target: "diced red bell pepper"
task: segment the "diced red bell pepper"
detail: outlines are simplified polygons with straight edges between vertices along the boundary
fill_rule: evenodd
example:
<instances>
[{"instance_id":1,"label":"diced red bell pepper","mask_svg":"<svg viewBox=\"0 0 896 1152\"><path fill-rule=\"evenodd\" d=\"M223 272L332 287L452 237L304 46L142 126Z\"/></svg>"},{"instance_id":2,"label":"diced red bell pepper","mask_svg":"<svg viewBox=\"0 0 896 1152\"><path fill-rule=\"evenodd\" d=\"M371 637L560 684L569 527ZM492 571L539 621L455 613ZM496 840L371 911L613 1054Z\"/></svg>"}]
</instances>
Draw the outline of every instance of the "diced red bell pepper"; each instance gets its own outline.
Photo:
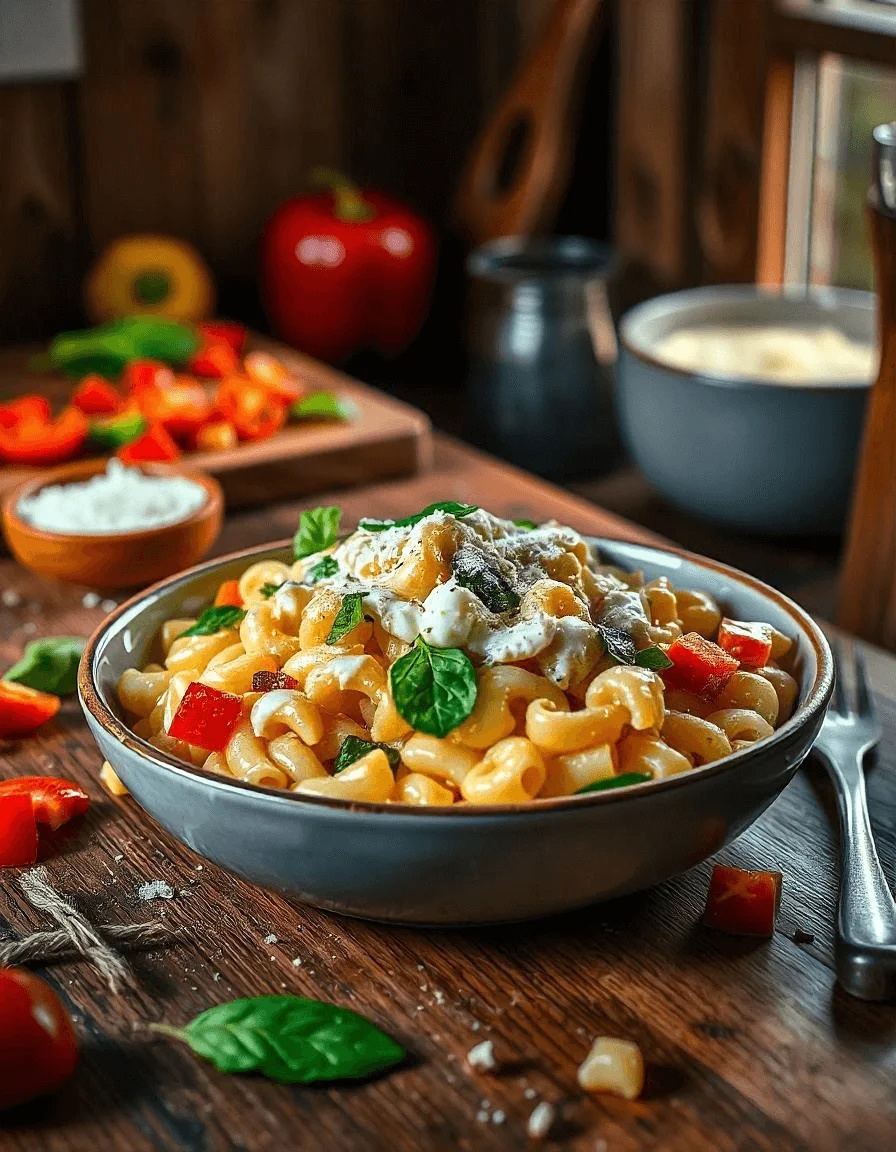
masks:
<instances>
[{"instance_id":1,"label":"diced red bell pepper","mask_svg":"<svg viewBox=\"0 0 896 1152\"><path fill-rule=\"evenodd\" d=\"M125 392L130 395L136 397L148 389L173 387L175 383L175 377L171 368L159 360L131 360L126 366L122 375L121 383Z\"/></svg>"},{"instance_id":2,"label":"diced red bell pepper","mask_svg":"<svg viewBox=\"0 0 896 1152\"><path fill-rule=\"evenodd\" d=\"M12 681L0 680L0 739L13 739L29 735L55 715L60 707L61 701L59 697Z\"/></svg>"},{"instance_id":3,"label":"diced red bell pepper","mask_svg":"<svg viewBox=\"0 0 896 1152\"><path fill-rule=\"evenodd\" d=\"M668 687L705 695L714 695L720 691L738 668L738 661L716 644L693 632L680 637L665 651L673 665L662 672L663 679Z\"/></svg>"},{"instance_id":4,"label":"diced red bell pepper","mask_svg":"<svg viewBox=\"0 0 896 1152\"><path fill-rule=\"evenodd\" d=\"M33 806L29 796L22 794L0 795L0 868L22 867L34 864L37 860L38 850L38 829Z\"/></svg>"},{"instance_id":5,"label":"diced red bell pepper","mask_svg":"<svg viewBox=\"0 0 896 1152\"><path fill-rule=\"evenodd\" d=\"M259 440L269 438L283 427L286 417L286 409L283 402L271 396L267 389L240 377L230 377L219 385L215 403L216 409L233 424L241 440Z\"/></svg>"},{"instance_id":6,"label":"diced red bell pepper","mask_svg":"<svg viewBox=\"0 0 896 1152\"><path fill-rule=\"evenodd\" d=\"M221 320L200 323L197 328L200 335L208 344L214 344L227 343L237 355L242 353L247 337L247 330L245 326L236 322Z\"/></svg>"},{"instance_id":7,"label":"diced red bell pepper","mask_svg":"<svg viewBox=\"0 0 896 1152\"><path fill-rule=\"evenodd\" d=\"M245 372L253 382L266 389L268 394L288 404L292 403L301 398L305 390L302 385L282 362L271 354L263 351L254 351L247 354L244 361Z\"/></svg>"},{"instance_id":8,"label":"diced red bell pepper","mask_svg":"<svg viewBox=\"0 0 896 1152\"><path fill-rule=\"evenodd\" d=\"M749 622L737 621L725 618L721 623L718 635L718 644L723 649L745 666L754 668L765 666L771 655L773 631L769 624L762 622Z\"/></svg>"},{"instance_id":9,"label":"diced red bell pepper","mask_svg":"<svg viewBox=\"0 0 896 1152\"><path fill-rule=\"evenodd\" d=\"M188 685L180 704L169 726L168 736L211 751L220 751L225 747L242 714L242 700L240 696L218 690L212 687L194 682Z\"/></svg>"},{"instance_id":10,"label":"diced red bell pepper","mask_svg":"<svg viewBox=\"0 0 896 1152\"><path fill-rule=\"evenodd\" d=\"M14 428L23 421L46 424L52 420L52 411L49 401L45 396L37 394L30 394L16 399L0 406L0 428Z\"/></svg>"},{"instance_id":11,"label":"diced red bell pepper","mask_svg":"<svg viewBox=\"0 0 896 1152\"><path fill-rule=\"evenodd\" d=\"M299 682L283 671L272 672L263 670L253 674L252 687L252 692L265 692L284 689L295 690L300 687Z\"/></svg>"},{"instance_id":12,"label":"diced red bell pepper","mask_svg":"<svg viewBox=\"0 0 896 1152\"><path fill-rule=\"evenodd\" d=\"M55 421L43 422L36 419L22 419L13 427L0 429L0 459L10 463L28 465L46 465L62 463L71 459L81 450L87 438L89 425L84 414L75 407L67 407Z\"/></svg>"},{"instance_id":13,"label":"diced red bell pepper","mask_svg":"<svg viewBox=\"0 0 896 1152\"><path fill-rule=\"evenodd\" d=\"M115 455L124 462L130 464L146 462L169 462L178 459L181 453L177 445L165 428L159 425L151 425L142 435L120 448Z\"/></svg>"},{"instance_id":14,"label":"diced red bell pepper","mask_svg":"<svg viewBox=\"0 0 896 1152\"><path fill-rule=\"evenodd\" d=\"M86 415L110 415L116 413L121 406L122 400L115 388L101 376L95 373L84 377L73 395L72 400L73 405Z\"/></svg>"},{"instance_id":15,"label":"diced red bell pepper","mask_svg":"<svg viewBox=\"0 0 896 1152\"><path fill-rule=\"evenodd\" d=\"M212 379L222 379L240 371L240 358L228 342L208 342L193 355L187 366L190 371L200 377Z\"/></svg>"},{"instance_id":16,"label":"diced red bell pepper","mask_svg":"<svg viewBox=\"0 0 896 1152\"><path fill-rule=\"evenodd\" d=\"M212 408L203 388L190 377L179 376L174 385L164 388L155 387L143 389L138 398L139 409L151 424L163 427L177 440L183 442L194 442L200 428L208 421Z\"/></svg>"},{"instance_id":17,"label":"diced red bell pepper","mask_svg":"<svg viewBox=\"0 0 896 1152\"><path fill-rule=\"evenodd\" d=\"M46 824L53 832L71 820L86 813L90 802L87 793L75 782L61 778L37 776L29 776L10 779L0 782L0 803L5 797L20 796L28 797L32 805L35 820L40 824Z\"/></svg>"},{"instance_id":18,"label":"diced red bell pepper","mask_svg":"<svg viewBox=\"0 0 896 1152\"><path fill-rule=\"evenodd\" d=\"M214 606L226 606L243 607L243 600L239 590L239 582L236 580L223 581L219 587L214 600Z\"/></svg>"},{"instance_id":19,"label":"diced red bell pepper","mask_svg":"<svg viewBox=\"0 0 896 1152\"><path fill-rule=\"evenodd\" d=\"M714 865L703 920L704 924L717 930L737 935L769 936L773 933L781 896L782 874L776 871L761 871Z\"/></svg>"},{"instance_id":20,"label":"diced red bell pepper","mask_svg":"<svg viewBox=\"0 0 896 1152\"><path fill-rule=\"evenodd\" d=\"M238 433L232 422L228 420L216 420L206 424L198 430L195 443L197 451L218 451L233 448L238 444Z\"/></svg>"}]
</instances>

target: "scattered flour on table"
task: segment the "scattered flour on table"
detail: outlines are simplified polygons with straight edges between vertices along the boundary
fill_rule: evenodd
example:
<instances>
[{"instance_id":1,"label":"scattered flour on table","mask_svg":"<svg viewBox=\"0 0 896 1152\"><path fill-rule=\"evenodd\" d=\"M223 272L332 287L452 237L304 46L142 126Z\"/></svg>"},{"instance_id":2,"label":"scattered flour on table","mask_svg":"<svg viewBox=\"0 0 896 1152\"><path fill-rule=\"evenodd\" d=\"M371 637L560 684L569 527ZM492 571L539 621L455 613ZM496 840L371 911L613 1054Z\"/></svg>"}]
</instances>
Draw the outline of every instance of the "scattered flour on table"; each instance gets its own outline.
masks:
<instances>
[{"instance_id":1,"label":"scattered flour on table","mask_svg":"<svg viewBox=\"0 0 896 1152\"><path fill-rule=\"evenodd\" d=\"M96 608L101 602L101 597L96 592L88 591L82 598L82 606L89 609Z\"/></svg>"},{"instance_id":2,"label":"scattered flour on table","mask_svg":"<svg viewBox=\"0 0 896 1152\"><path fill-rule=\"evenodd\" d=\"M18 592L13 589L5 589L0 597L0 600L4 606L10 608L18 606L21 602L21 598Z\"/></svg>"},{"instance_id":3,"label":"scattered flour on table","mask_svg":"<svg viewBox=\"0 0 896 1152\"><path fill-rule=\"evenodd\" d=\"M167 882L160 880L148 881L141 885L137 892L138 898L142 901L149 901L159 899L170 900L174 898L175 893L173 888Z\"/></svg>"},{"instance_id":4,"label":"scattered flour on table","mask_svg":"<svg viewBox=\"0 0 896 1152\"><path fill-rule=\"evenodd\" d=\"M273 944L278 942L278 938L275 934L271 933L263 937L263 943L268 944Z\"/></svg>"}]
</instances>

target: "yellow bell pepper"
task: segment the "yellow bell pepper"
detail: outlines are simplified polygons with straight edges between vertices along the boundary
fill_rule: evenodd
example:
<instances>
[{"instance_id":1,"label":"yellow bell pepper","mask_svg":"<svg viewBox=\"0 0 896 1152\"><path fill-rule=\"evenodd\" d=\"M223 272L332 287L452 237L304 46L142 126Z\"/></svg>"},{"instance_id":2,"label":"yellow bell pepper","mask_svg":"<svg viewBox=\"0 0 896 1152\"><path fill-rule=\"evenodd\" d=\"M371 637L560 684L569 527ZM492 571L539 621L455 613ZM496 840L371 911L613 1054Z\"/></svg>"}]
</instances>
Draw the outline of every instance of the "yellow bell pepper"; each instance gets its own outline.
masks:
<instances>
[{"instance_id":1,"label":"yellow bell pepper","mask_svg":"<svg viewBox=\"0 0 896 1152\"><path fill-rule=\"evenodd\" d=\"M122 237L107 247L87 277L84 290L86 311L92 320L99 323L125 316L152 314L182 321L198 321L211 315L214 307L215 293L212 275L199 253L189 244L174 237L143 234Z\"/></svg>"}]
</instances>

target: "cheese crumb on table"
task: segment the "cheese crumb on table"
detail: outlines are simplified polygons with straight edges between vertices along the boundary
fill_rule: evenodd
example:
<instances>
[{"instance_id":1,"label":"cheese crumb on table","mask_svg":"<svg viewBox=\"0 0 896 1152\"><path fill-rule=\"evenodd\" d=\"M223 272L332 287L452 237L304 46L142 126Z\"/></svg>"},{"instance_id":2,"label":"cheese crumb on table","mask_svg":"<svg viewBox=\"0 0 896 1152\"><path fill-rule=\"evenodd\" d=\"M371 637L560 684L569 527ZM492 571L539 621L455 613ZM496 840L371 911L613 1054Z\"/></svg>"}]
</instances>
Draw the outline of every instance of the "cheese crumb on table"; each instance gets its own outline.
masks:
<instances>
[{"instance_id":1,"label":"cheese crumb on table","mask_svg":"<svg viewBox=\"0 0 896 1152\"><path fill-rule=\"evenodd\" d=\"M184 520L200 509L208 501L205 489L193 481L178 475L150 475L111 459L105 472L84 481L48 486L19 501L17 511L22 518L40 530L53 533L84 535L117 534L154 528Z\"/></svg>"},{"instance_id":2,"label":"cheese crumb on table","mask_svg":"<svg viewBox=\"0 0 896 1152\"><path fill-rule=\"evenodd\" d=\"M484 1072L494 1071L498 1066L494 1051L494 1043L490 1040L485 1040L471 1048L466 1056L467 1063L473 1070Z\"/></svg>"},{"instance_id":3,"label":"cheese crumb on table","mask_svg":"<svg viewBox=\"0 0 896 1152\"><path fill-rule=\"evenodd\" d=\"M111 765L108 761L104 761L101 769L100 778L101 782L110 793L117 796L125 796L129 794L127 788L117 775Z\"/></svg>"},{"instance_id":4,"label":"cheese crumb on table","mask_svg":"<svg viewBox=\"0 0 896 1152\"><path fill-rule=\"evenodd\" d=\"M556 1119L556 1110L553 1105L546 1101L542 1101L535 1108L530 1115L527 1122L527 1134L531 1139L542 1140L546 1138Z\"/></svg>"},{"instance_id":5,"label":"cheese crumb on table","mask_svg":"<svg viewBox=\"0 0 896 1152\"><path fill-rule=\"evenodd\" d=\"M608 1037L598 1037L577 1072L578 1084L587 1091L612 1093L627 1099L635 1099L640 1095L644 1084L644 1061L638 1045L630 1041Z\"/></svg>"},{"instance_id":6,"label":"cheese crumb on table","mask_svg":"<svg viewBox=\"0 0 896 1152\"><path fill-rule=\"evenodd\" d=\"M170 900L174 898L174 890L167 882L160 880L149 881L140 886L137 893L139 899L143 901L148 901L156 899Z\"/></svg>"}]
</instances>

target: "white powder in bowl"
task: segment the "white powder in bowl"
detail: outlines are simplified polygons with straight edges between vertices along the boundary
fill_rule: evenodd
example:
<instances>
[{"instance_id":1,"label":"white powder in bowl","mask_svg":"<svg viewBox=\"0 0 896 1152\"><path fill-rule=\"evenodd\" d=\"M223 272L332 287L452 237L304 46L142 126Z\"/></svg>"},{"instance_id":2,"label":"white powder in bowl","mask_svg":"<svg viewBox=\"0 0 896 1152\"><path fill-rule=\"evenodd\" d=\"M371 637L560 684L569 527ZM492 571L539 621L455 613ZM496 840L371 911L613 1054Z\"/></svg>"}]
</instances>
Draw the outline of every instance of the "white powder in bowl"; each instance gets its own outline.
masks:
<instances>
[{"instance_id":1,"label":"white powder in bowl","mask_svg":"<svg viewBox=\"0 0 896 1152\"><path fill-rule=\"evenodd\" d=\"M188 518L206 503L206 492L201 486L184 477L145 474L136 468L128 468L119 460L111 459L105 472L84 481L45 487L18 502L17 512L25 520L41 531L79 535L118 534L155 528Z\"/></svg>"}]
</instances>

